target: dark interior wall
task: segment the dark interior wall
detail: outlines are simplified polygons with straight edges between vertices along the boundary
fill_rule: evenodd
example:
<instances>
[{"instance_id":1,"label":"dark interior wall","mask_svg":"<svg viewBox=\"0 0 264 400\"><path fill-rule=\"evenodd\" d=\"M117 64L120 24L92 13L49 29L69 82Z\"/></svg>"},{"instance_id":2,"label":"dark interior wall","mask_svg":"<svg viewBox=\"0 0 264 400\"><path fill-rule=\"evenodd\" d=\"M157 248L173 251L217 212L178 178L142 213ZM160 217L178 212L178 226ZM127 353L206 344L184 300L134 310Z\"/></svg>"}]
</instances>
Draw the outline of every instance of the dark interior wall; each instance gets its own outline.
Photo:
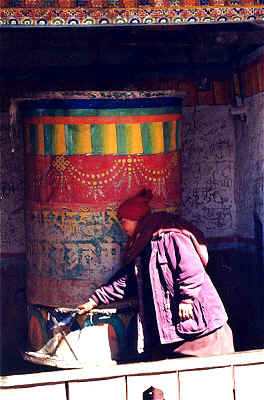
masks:
<instances>
[{"instance_id":1,"label":"dark interior wall","mask_svg":"<svg viewBox=\"0 0 264 400\"><path fill-rule=\"evenodd\" d=\"M250 274L247 285L251 289L252 297L252 302L257 305L250 315L248 320L252 330L256 334L259 345L263 347L264 339L264 298L263 294L264 270L263 248L264 242L264 161L263 157L264 151L264 128L263 124L264 116L264 47L241 60L240 72L241 82L241 101L245 113L236 118L236 149L237 153L236 184L235 195L237 207L237 231L239 236L245 238L250 238L254 241L255 249L255 257L248 257L247 266L244 259L245 270L249 268Z\"/></svg>"},{"instance_id":2,"label":"dark interior wall","mask_svg":"<svg viewBox=\"0 0 264 400\"><path fill-rule=\"evenodd\" d=\"M234 45L229 45L238 40L234 33L234 28L228 27L224 33L215 27L211 32L206 25L202 29L193 25L191 29L187 27L136 27L91 28L19 29L9 29L1 31L1 44L0 49L2 62L0 68L0 92L2 99L2 108L7 109L10 97L22 97L29 93L43 92L49 90L122 90L131 88L144 89L170 89L183 90L188 89L186 104L221 104L227 102L225 98L230 96L228 83L232 61L230 56L235 57L236 52L232 52ZM214 92L210 91L213 84Z\"/></svg>"},{"instance_id":3,"label":"dark interior wall","mask_svg":"<svg viewBox=\"0 0 264 400\"><path fill-rule=\"evenodd\" d=\"M261 25L249 23L199 24L161 26L112 26L88 27L18 28L6 27L1 30L0 54L1 58L0 73L0 94L5 105L7 105L9 97L23 97L26 93L51 90L120 90L129 88L150 89L178 88L179 82L184 90L187 82L191 82L193 87L189 88L191 97L198 96L197 104L217 103L220 99L212 99L206 89L213 81L218 96L228 95L228 82L232 77L232 69L237 66L242 56L255 50L264 40L264 31ZM224 88L217 82L225 82ZM197 100L188 98L190 102Z\"/></svg>"},{"instance_id":4,"label":"dark interior wall","mask_svg":"<svg viewBox=\"0 0 264 400\"><path fill-rule=\"evenodd\" d=\"M16 363L20 364L20 351L23 347L26 341L27 327L26 321L27 321L26 301L25 292L26 283L25 281L26 271L25 256L14 255L13 257L9 255L10 256L1 257L0 262L0 278L2 283L1 292L1 333L0 337L1 367L5 370L12 367Z\"/></svg>"},{"instance_id":5,"label":"dark interior wall","mask_svg":"<svg viewBox=\"0 0 264 400\"><path fill-rule=\"evenodd\" d=\"M8 366L9 360L19 360L19 348L21 344L25 339L26 331L26 313L25 290L25 239L24 216L24 193L23 142L19 136L15 136L14 142L10 141L9 130L9 114L1 112L0 115L0 162L1 166L0 171L0 202L1 206L0 213L1 236L0 245L0 278L1 294L0 323L1 327L0 332L0 352L3 364Z\"/></svg>"},{"instance_id":6,"label":"dark interior wall","mask_svg":"<svg viewBox=\"0 0 264 400\"><path fill-rule=\"evenodd\" d=\"M236 197L239 217L238 222L238 231L241 236L246 236L254 238L257 234L260 242L263 246L263 223L264 191L263 187L264 175L263 153L264 149L263 124L264 110L264 99L263 95L264 89L264 46L260 50L243 59L241 63L240 73L241 91L239 100L243 108L243 114L236 118L237 152L237 176Z\"/></svg>"}]
</instances>

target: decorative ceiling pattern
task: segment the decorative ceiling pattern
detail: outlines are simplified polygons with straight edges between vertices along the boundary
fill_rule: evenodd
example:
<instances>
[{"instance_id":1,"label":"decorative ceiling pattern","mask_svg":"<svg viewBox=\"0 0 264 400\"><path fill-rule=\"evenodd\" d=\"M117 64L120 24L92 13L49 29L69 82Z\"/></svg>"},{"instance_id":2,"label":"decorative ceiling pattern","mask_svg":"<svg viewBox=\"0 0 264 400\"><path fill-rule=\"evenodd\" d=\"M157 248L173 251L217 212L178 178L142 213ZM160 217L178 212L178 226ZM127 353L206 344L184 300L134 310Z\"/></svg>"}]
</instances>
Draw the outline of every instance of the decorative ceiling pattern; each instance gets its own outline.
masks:
<instances>
[{"instance_id":1,"label":"decorative ceiling pattern","mask_svg":"<svg viewBox=\"0 0 264 400\"><path fill-rule=\"evenodd\" d=\"M192 4L186 4L187 7L172 5L164 5L162 1L157 4L150 6L147 0L145 6L141 6L130 8L134 0L122 0L122 6L120 1L106 0L104 2L97 0L86 2L78 2L77 6L73 5L72 1L66 1L62 2L63 7L54 7L54 2L47 0L41 0L29 2L12 1L12 8L6 0L0 0L0 25L54 26L85 25L110 25L133 24L171 24L175 25L180 24L240 22L251 21L264 21L264 8L262 4L258 5L241 6L241 4L232 4L228 6L224 6L221 2L214 6L195 6Z\"/></svg>"}]
</instances>

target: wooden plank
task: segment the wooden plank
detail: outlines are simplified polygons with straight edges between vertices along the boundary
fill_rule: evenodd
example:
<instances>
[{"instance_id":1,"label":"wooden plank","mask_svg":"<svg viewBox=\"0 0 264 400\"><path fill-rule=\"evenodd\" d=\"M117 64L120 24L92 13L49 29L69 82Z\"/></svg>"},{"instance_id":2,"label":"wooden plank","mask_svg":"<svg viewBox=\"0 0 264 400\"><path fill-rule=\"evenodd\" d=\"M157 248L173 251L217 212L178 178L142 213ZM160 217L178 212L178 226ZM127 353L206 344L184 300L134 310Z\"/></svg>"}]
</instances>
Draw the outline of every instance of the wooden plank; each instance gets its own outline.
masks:
<instances>
[{"instance_id":1,"label":"wooden plank","mask_svg":"<svg viewBox=\"0 0 264 400\"><path fill-rule=\"evenodd\" d=\"M217 368L204 370L180 372L179 374L180 392L180 400L226 400L234 400L233 391L233 382L232 367L226 367L224 368Z\"/></svg>"},{"instance_id":2,"label":"wooden plank","mask_svg":"<svg viewBox=\"0 0 264 400\"><path fill-rule=\"evenodd\" d=\"M79 400L91 398L92 399L105 400L103 399L112 400L126 400L126 382L124 376L119 378L111 379L104 379L93 381L79 382L75 382L69 383L69 400Z\"/></svg>"},{"instance_id":3,"label":"wooden plank","mask_svg":"<svg viewBox=\"0 0 264 400\"><path fill-rule=\"evenodd\" d=\"M164 374L156 375L158 374L149 375L135 376L131 376L127 378L127 393L128 395L127 400L143 400L143 392L152 386L159 389L163 391L165 400L179 400L178 393L178 384L177 373L170 373L168 374Z\"/></svg>"},{"instance_id":4,"label":"wooden plank","mask_svg":"<svg viewBox=\"0 0 264 400\"><path fill-rule=\"evenodd\" d=\"M66 391L65 384L56 384L54 385L45 385L29 387L1 389L0 392L0 396L1 400L27 400L31 399L44 400L66 400Z\"/></svg>"},{"instance_id":5,"label":"wooden plank","mask_svg":"<svg viewBox=\"0 0 264 400\"><path fill-rule=\"evenodd\" d=\"M235 381L235 388L236 400L247 400L251 399L258 400L262 400L264 397L264 363L259 365L251 365L235 367L235 373L234 371Z\"/></svg>"}]
</instances>

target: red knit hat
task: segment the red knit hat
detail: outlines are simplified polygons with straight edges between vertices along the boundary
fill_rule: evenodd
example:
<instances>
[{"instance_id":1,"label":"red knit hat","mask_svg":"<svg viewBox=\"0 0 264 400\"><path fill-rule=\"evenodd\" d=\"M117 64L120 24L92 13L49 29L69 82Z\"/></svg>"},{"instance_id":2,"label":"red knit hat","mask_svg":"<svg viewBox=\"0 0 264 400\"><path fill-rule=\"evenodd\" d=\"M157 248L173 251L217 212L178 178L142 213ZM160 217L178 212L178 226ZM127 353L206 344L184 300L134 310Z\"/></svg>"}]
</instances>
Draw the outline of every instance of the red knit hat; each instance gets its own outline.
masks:
<instances>
[{"instance_id":1,"label":"red knit hat","mask_svg":"<svg viewBox=\"0 0 264 400\"><path fill-rule=\"evenodd\" d=\"M139 220L151 212L151 208L150 208L149 204L153 196L152 191L149 189L142 189L139 193L132 197L126 200L119 206L117 214L119 219L125 218L130 220L137 221Z\"/></svg>"}]
</instances>

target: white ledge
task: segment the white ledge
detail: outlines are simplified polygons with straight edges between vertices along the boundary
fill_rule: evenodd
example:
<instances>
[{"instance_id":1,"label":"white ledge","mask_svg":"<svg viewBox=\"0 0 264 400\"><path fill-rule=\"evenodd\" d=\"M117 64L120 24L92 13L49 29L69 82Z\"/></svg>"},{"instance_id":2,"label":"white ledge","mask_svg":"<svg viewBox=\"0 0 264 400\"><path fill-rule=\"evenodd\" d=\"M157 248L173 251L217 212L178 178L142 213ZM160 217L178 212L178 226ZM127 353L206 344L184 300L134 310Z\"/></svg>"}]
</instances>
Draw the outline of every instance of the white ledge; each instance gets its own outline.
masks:
<instances>
[{"instance_id":1,"label":"white ledge","mask_svg":"<svg viewBox=\"0 0 264 400\"><path fill-rule=\"evenodd\" d=\"M260 364L264 364L264 349L247 351L218 356L200 357L191 357L166 360L151 362L146 362L123 364L108 366L87 366L81 369L65 370L6 376L1 378L0 385L2 389L13 387L23 387L68 382L85 381L97 379L105 379L114 377L164 373L215 368L230 366L234 366Z\"/></svg>"}]
</instances>

